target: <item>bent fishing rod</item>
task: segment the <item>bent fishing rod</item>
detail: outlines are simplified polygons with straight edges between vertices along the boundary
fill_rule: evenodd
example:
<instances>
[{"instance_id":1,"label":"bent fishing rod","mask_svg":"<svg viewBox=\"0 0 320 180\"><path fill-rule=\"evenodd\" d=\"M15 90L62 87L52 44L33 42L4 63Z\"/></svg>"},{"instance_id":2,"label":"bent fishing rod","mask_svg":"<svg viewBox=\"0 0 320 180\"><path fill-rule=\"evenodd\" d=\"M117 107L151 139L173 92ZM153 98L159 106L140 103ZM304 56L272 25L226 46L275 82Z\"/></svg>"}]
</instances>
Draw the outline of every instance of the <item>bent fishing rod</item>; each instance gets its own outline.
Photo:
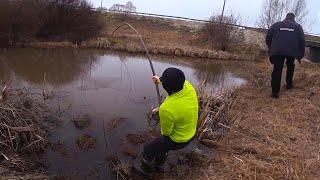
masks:
<instances>
[{"instance_id":1,"label":"bent fishing rod","mask_svg":"<svg viewBox=\"0 0 320 180\"><path fill-rule=\"evenodd\" d=\"M144 49L149 62L153 77L154 76L156 75L153 64L151 60L150 55L145 43L140 34L132 25L128 23L125 23L121 25L116 28L112 33L113 36L115 32L121 28L125 26L127 26L132 30L133 30L138 37L139 37L141 44L142 45ZM158 84L156 82L155 84L157 95L159 106L161 105L161 98Z\"/></svg>"}]
</instances>

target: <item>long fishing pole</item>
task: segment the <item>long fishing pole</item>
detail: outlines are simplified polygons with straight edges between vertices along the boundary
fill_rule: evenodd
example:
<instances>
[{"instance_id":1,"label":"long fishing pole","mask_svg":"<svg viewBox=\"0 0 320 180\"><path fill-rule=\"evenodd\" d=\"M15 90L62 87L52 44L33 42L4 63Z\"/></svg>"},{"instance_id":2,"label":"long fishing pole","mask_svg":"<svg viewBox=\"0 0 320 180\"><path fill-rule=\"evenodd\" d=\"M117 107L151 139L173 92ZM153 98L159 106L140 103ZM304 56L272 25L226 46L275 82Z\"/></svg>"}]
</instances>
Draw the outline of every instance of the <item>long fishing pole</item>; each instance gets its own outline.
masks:
<instances>
[{"instance_id":1,"label":"long fishing pole","mask_svg":"<svg viewBox=\"0 0 320 180\"><path fill-rule=\"evenodd\" d=\"M150 66L153 76L155 76L156 75L153 64L151 60L150 55L145 43L140 34L132 25L128 23L125 23L121 25L116 28L112 33L113 36L115 32L121 28L125 26L127 26L131 28L136 34L139 38L142 45L144 49L149 62ZM161 98L158 84L156 82L155 85L158 99L159 107L161 104Z\"/></svg>"}]
</instances>

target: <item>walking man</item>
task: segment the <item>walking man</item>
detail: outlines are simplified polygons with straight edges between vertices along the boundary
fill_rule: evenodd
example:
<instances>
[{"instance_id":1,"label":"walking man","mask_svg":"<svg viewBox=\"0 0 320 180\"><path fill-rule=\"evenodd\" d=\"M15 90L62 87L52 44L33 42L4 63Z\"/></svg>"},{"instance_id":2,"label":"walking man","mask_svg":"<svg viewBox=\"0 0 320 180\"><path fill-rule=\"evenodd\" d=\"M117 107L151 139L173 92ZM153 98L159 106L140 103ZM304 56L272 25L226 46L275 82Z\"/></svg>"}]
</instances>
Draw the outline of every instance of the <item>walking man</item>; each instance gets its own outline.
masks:
<instances>
[{"instance_id":1,"label":"walking man","mask_svg":"<svg viewBox=\"0 0 320 180\"><path fill-rule=\"evenodd\" d=\"M304 56L305 52L305 39L303 30L302 26L295 21L295 15L292 13L288 13L284 21L278 22L272 25L269 29L266 36L266 43L269 49L269 53L270 61L274 66L272 74L272 82L271 80L272 88L272 98L278 99L280 90L281 83L281 79L283 66L286 59L287 70L286 79L286 89L292 89L293 85L292 83L295 66L294 62L296 58L301 64L301 60Z\"/></svg>"},{"instance_id":2,"label":"walking man","mask_svg":"<svg viewBox=\"0 0 320 180\"><path fill-rule=\"evenodd\" d=\"M174 68L168 68L163 72L162 77L153 76L154 83L161 84L168 94L166 98L159 108L160 124L161 136L160 136L144 146L142 157L136 160L134 164L134 169L140 173L146 175L154 171L163 172L163 165L166 160L168 152L172 150L177 150L186 147L194 136L196 132L198 117L198 103L197 94L191 83L185 79L185 75L181 70Z\"/></svg>"}]
</instances>

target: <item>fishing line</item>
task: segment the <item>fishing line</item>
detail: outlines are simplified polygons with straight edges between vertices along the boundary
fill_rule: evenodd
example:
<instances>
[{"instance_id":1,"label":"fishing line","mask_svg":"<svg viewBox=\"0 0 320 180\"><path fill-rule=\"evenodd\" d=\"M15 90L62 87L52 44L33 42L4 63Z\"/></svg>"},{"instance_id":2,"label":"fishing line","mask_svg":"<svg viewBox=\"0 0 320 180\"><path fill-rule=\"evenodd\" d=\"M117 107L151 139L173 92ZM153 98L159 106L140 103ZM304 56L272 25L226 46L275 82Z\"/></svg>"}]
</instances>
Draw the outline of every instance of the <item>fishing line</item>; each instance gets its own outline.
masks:
<instances>
[{"instance_id":1,"label":"fishing line","mask_svg":"<svg viewBox=\"0 0 320 180\"><path fill-rule=\"evenodd\" d=\"M130 99L132 88L131 76L127 66L125 62L122 62L124 65L128 74L129 88L128 97L127 95L127 100L130 101Z\"/></svg>"}]
</instances>

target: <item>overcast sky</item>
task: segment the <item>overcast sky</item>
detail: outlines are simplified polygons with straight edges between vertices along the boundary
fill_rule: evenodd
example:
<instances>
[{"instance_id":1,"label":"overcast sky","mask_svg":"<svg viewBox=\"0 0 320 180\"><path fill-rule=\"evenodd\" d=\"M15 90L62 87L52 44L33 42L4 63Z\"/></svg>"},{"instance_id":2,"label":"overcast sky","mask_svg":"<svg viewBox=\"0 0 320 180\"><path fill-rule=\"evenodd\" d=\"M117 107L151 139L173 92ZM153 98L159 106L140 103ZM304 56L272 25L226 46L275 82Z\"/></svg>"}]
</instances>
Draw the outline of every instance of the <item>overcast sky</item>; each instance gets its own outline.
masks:
<instances>
[{"instance_id":1,"label":"overcast sky","mask_svg":"<svg viewBox=\"0 0 320 180\"><path fill-rule=\"evenodd\" d=\"M201 19L207 19L214 13L218 13L222 10L223 0L130 0L136 7L138 12L156 13L159 14L179 16ZM245 25L255 25L256 20L260 13L261 7L263 0L227 0L226 9L226 13L232 12L241 16L242 22ZM320 0L308 0L308 5L310 9L309 18L313 23L311 30L312 33L320 34ZM114 4L124 4L129 0L103 0L103 7L110 8ZM90 0L95 7L101 6L100 5L101 0Z\"/></svg>"}]
</instances>

